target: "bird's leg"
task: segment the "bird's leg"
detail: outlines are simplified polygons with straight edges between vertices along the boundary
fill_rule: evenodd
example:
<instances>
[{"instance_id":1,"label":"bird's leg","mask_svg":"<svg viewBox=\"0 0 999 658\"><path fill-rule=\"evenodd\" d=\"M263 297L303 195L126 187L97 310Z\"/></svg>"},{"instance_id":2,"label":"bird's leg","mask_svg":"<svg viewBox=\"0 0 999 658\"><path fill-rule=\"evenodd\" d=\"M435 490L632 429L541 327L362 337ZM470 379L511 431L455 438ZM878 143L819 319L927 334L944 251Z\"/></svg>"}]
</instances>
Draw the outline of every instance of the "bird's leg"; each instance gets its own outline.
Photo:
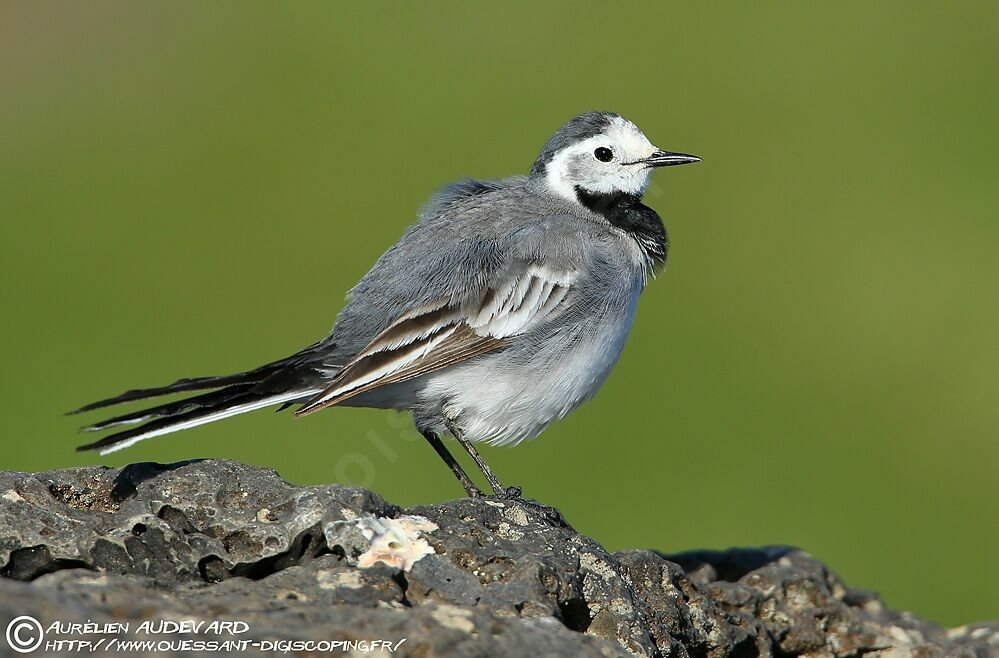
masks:
<instances>
[{"instance_id":1,"label":"bird's leg","mask_svg":"<svg viewBox=\"0 0 999 658\"><path fill-rule=\"evenodd\" d=\"M522 491L519 487L504 488L493 473L488 465L485 461L479 454L470 441L465 438L463 432L457 428L452 420L445 418L444 423L448 430L462 446L479 468L489 483L495 495L513 498L520 498Z\"/></svg>"},{"instance_id":2,"label":"bird's leg","mask_svg":"<svg viewBox=\"0 0 999 658\"><path fill-rule=\"evenodd\" d=\"M573 529L558 509L531 499L522 498L522 489L515 486L504 488L493 473L487 463L479 454L470 441L466 439L462 431L456 427L452 420L444 418L444 425L475 462L489 482L495 495L512 500L536 510L550 522L568 529ZM441 441L437 436L433 435L436 440ZM441 449L446 450L442 444Z\"/></svg>"},{"instance_id":3,"label":"bird's leg","mask_svg":"<svg viewBox=\"0 0 999 658\"><path fill-rule=\"evenodd\" d=\"M550 522L568 529L573 529L558 509L531 499L522 498L522 488L514 486L504 488L492 472L490 468L471 443L450 419L444 418L444 424L448 430L462 446L477 465L487 479L495 495L508 499L516 501L537 511Z\"/></svg>"},{"instance_id":4,"label":"bird's leg","mask_svg":"<svg viewBox=\"0 0 999 658\"><path fill-rule=\"evenodd\" d=\"M425 431L421 430L421 433L435 450L442 459L452 471L469 497L482 497L484 494L474 483L448 450L439 436L432 431L428 430Z\"/></svg>"}]
</instances>

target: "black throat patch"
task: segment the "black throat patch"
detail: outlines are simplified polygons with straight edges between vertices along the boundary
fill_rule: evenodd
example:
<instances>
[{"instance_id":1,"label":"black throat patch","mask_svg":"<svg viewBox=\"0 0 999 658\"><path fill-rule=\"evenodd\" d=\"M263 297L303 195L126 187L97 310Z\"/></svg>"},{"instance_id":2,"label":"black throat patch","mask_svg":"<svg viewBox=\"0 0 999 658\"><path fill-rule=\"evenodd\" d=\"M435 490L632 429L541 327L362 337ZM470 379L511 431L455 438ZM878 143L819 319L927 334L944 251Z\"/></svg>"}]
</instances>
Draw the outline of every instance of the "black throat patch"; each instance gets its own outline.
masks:
<instances>
[{"instance_id":1,"label":"black throat patch","mask_svg":"<svg viewBox=\"0 0 999 658\"><path fill-rule=\"evenodd\" d=\"M641 203L641 196L621 192L611 193L595 193L576 186L575 193L580 203L592 211L604 217L610 223L628 233L637 243L650 267L657 269L665 262L668 250L668 236L662 221L655 211Z\"/></svg>"}]
</instances>

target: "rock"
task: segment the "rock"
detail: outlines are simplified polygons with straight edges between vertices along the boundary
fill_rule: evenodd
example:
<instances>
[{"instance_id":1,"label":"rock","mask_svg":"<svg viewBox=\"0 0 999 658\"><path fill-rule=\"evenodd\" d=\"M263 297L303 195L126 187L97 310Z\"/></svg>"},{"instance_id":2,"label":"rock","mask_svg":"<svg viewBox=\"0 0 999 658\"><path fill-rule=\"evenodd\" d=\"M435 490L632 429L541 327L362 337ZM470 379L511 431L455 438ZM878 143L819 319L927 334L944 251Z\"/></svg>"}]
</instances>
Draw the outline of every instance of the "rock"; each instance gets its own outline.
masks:
<instances>
[{"instance_id":1,"label":"rock","mask_svg":"<svg viewBox=\"0 0 999 658\"><path fill-rule=\"evenodd\" d=\"M847 587L824 565L800 550L784 547L664 555L650 551L609 552L592 539L575 532L555 510L527 502L496 499L463 499L403 510L368 491L336 485L297 488L270 471L225 461L205 460L166 465L136 464L120 469L90 467L33 474L0 472L0 624L24 614L40 621L49 652L73 650L70 641L103 642L101 649L120 653L123 641L152 641L127 648L132 656L168 650L181 654L237 655L245 649L330 653L330 642L353 642L356 654L374 649L405 656L742 657L754 656L976 658L999 656L999 622L946 630L912 615L886 610L875 594ZM17 636L30 642L32 628Z\"/></svg>"}]
</instances>

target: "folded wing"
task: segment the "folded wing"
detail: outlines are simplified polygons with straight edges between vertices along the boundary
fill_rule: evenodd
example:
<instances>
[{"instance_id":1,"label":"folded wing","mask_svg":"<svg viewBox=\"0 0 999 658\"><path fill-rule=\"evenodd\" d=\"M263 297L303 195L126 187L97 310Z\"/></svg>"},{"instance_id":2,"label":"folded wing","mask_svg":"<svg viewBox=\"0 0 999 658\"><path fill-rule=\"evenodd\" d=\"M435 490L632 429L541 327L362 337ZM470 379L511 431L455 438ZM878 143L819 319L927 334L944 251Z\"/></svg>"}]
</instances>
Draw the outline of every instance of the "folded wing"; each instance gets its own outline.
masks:
<instances>
[{"instance_id":1,"label":"folded wing","mask_svg":"<svg viewBox=\"0 0 999 658\"><path fill-rule=\"evenodd\" d=\"M575 280L575 272L556 270L537 263L521 261L513 266L502 279L487 288L473 300L458 304L446 299L408 311L382 332L352 359L326 388L307 402L296 414L305 415L379 387L412 379L503 347L513 337L527 332L560 312Z\"/></svg>"}]
</instances>

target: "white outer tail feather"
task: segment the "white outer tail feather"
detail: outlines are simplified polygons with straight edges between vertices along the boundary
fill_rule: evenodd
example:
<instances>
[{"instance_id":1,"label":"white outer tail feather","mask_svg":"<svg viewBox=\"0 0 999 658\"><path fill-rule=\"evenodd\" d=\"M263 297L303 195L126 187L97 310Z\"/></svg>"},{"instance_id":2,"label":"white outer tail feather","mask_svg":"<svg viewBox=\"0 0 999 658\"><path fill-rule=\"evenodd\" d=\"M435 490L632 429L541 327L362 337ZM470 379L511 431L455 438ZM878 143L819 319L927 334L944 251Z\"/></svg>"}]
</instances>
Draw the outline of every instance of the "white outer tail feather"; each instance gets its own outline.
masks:
<instances>
[{"instance_id":1,"label":"white outer tail feather","mask_svg":"<svg viewBox=\"0 0 999 658\"><path fill-rule=\"evenodd\" d=\"M288 392L242 405L233 406L199 418L156 429L145 433L134 436L115 444L99 448L97 452L101 455L106 455L128 447L142 440L191 428L262 408L310 397L320 392L322 389Z\"/></svg>"}]
</instances>

